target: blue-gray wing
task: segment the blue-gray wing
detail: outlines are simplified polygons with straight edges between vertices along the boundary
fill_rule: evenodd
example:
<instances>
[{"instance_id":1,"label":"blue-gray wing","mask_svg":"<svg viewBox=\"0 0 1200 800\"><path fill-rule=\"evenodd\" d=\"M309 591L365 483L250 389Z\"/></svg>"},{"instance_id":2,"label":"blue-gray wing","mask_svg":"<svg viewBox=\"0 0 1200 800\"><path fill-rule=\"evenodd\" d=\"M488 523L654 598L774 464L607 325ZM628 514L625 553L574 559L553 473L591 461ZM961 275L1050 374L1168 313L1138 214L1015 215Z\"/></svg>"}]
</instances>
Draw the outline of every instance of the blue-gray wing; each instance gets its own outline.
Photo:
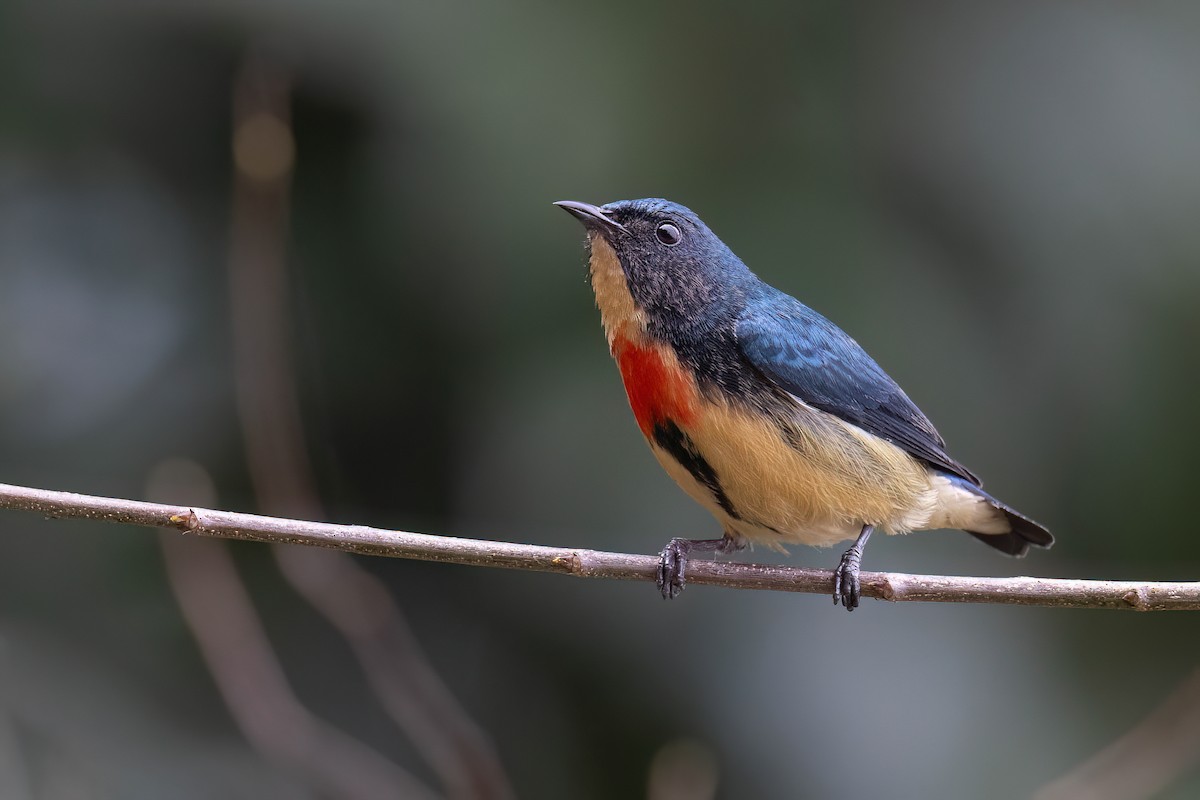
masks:
<instances>
[{"instance_id":1,"label":"blue-gray wing","mask_svg":"<svg viewBox=\"0 0 1200 800\"><path fill-rule=\"evenodd\" d=\"M781 292L750 303L737 322L736 339L745 359L778 387L811 406L834 415L900 447L919 459L980 485L979 479L945 452L945 443L929 420L873 359L848 335L831 322L793 298Z\"/></svg>"}]
</instances>

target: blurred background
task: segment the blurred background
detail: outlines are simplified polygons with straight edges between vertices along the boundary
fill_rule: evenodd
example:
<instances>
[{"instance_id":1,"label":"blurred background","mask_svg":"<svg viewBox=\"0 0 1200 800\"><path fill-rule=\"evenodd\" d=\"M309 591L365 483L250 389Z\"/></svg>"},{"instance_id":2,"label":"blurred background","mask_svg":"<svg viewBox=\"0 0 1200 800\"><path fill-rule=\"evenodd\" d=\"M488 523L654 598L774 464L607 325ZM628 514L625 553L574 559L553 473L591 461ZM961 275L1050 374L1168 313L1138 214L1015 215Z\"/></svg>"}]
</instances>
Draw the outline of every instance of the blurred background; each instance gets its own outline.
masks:
<instances>
[{"instance_id":1,"label":"blurred background","mask_svg":"<svg viewBox=\"0 0 1200 800\"><path fill-rule=\"evenodd\" d=\"M657 467L634 425L586 283L582 229L550 202L664 196L693 207L758 274L838 321L901 383L990 489L1056 532L1057 547L1013 562L959 533L874 541L864 568L932 573L1186 580L1200 576L1200 540L1190 513L1196 475L1200 260L1200 5L910 2L903 5L507 2L9 0L0 3L0 481L23 485L522 542L654 553L672 536L712 537L719 530ZM667 605L651 586L198 541L152 531L7 512L0 517L0 798L759 798L1031 796L1131 730L1195 673L1200 651L1194 615L868 602L851 617L823 597L697 588ZM1200 796L1200 777L1184 753L1137 790L1172 799ZM837 553L796 548L786 563L833 568ZM1197 733L1159 725L1158 753Z\"/></svg>"}]
</instances>

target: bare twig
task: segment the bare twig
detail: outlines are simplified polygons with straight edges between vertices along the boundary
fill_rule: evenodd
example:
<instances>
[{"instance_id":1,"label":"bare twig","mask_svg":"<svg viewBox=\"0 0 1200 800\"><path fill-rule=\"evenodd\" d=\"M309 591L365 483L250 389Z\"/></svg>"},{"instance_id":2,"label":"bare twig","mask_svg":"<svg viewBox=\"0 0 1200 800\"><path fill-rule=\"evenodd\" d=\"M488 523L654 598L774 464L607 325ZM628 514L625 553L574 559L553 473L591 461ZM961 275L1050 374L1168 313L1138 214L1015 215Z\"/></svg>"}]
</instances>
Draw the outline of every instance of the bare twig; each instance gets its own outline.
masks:
<instances>
[{"instance_id":1,"label":"bare twig","mask_svg":"<svg viewBox=\"0 0 1200 800\"><path fill-rule=\"evenodd\" d=\"M1044 787L1034 795L1034 800L1135 800L1156 796L1182 774L1200 764L1200 670L1196 670L1141 722L1073 771Z\"/></svg>"},{"instance_id":2,"label":"bare twig","mask_svg":"<svg viewBox=\"0 0 1200 800\"><path fill-rule=\"evenodd\" d=\"M379 753L314 716L296 698L268 641L226 547L195 547L177 538L163 537L163 549L172 588L230 710L241 730L257 749L309 776L325 793L355 800L386 800L390 798L435 798L433 793Z\"/></svg>"},{"instance_id":3,"label":"bare twig","mask_svg":"<svg viewBox=\"0 0 1200 800\"><path fill-rule=\"evenodd\" d=\"M204 536L283 544L313 545L361 554L490 567L560 573L579 577L654 581L658 557L470 539L324 523L100 497L0 484L0 507L57 516L176 529ZM1058 607L1129 609L1144 611L1167 610L1200 610L1200 582L1148 582L1060 579L1024 577L991 578L863 572L863 596L893 601L989 603ZM832 588L831 572L823 570L697 560L689 563L688 580L693 584L733 588L829 594Z\"/></svg>"},{"instance_id":4,"label":"bare twig","mask_svg":"<svg viewBox=\"0 0 1200 800\"><path fill-rule=\"evenodd\" d=\"M29 760L23 749L21 738L16 721L8 708L0 708L0 796L17 800L33 800L35 796L29 768Z\"/></svg>"},{"instance_id":5,"label":"bare twig","mask_svg":"<svg viewBox=\"0 0 1200 800\"><path fill-rule=\"evenodd\" d=\"M312 714L293 691L223 541L199 542L164 536L162 542L168 581L226 707L250 744L267 757L281 762L319 787L320 794L359 800L384 800L402 797L436 797L418 779L374 749ZM283 284L278 278L281 247L274 241L283 239L293 148L291 132L278 102L264 104L261 100L287 96L287 76L253 53L239 72L234 91L234 180L231 246L233 266L263 263L266 269L233 271L264 292ZM210 480L200 467L181 472L179 463L163 462L152 476L149 493L215 496ZM275 413L298 418L298 407L280 403ZM271 307L249 316L255 323L270 315ZM288 452L283 456L294 461L304 457L303 452ZM273 452L289 443L271 441Z\"/></svg>"},{"instance_id":6,"label":"bare twig","mask_svg":"<svg viewBox=\"0 0 1200 800\"><path fill-rule=\"evenodd\" d=\"M229 263L231 318L237 404L251 477L262 512L315 519L324 516L305 442L289 337L287 247L293 143L290 115L290 89L287 74L267 60L251 58L239 76L234 103L236 164ZM345 637L382 706L437 775L447 796L453 800L502 800L515 796L491 740L457 700L430 664L401 611L382 582L346 554L305 548L275 547L275 559L287 582Z\"/></svg>"},{"instance_id":7,"label":"bare twig","mask_svg":"<svg viewBox=\"0 0 1200 800\"><path fill-rule=\"evenodd\" d=\"M448 798L490 800L515 796L499 760L485 733L465 711L435 671L383 582L354 562L348 554L277 545L275 557L288 581L345 637L382 707L408 736L413 745L437 775Z\"/></svg>"}]
</instances>

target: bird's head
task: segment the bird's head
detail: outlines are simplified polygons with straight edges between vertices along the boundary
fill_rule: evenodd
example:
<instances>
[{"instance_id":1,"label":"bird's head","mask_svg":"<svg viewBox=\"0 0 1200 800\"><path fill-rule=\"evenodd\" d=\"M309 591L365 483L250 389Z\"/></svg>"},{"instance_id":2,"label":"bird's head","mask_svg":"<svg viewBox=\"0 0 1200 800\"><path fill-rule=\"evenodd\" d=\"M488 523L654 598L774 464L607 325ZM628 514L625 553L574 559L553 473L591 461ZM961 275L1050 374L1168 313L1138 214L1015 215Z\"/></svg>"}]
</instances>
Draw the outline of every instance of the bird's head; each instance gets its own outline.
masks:
<instances>
[{"instance_id":1,"label":"bird's head","mask_svg":"<svg viewBox=\"0 0 1200 800\"><path fill-rule=\"evenodd\" d=\"M641 329L686 325L702 319L709 310L728 301L731 292L736 294L750 273L742 263L694 212L683 206L663 199L652 198L614 202L599 206L573 201L561 201L556 204L577 218L587 229L590 248L590 268L596 296L610 340L616 331L630 326Z\"/></svg>"}]
</instances>

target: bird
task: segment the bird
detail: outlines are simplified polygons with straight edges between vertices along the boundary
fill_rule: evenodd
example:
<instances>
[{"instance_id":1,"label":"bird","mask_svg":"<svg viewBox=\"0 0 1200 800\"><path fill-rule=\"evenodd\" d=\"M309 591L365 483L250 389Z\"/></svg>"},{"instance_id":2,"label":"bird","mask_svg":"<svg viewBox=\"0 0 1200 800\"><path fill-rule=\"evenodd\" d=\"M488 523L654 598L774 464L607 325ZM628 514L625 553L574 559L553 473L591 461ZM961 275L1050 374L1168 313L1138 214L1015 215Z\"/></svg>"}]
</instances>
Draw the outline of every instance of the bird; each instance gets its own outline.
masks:
<instances>
[{"instance_id":1,"label":"bird","mask_svg":"<svg viewBox=\"0 0 1200 800\"><path fill-rule=\"evenodd\" d=\"M1031 547L1048 548L1055 542L1048 529L985 492L980 478L949 454L942 436L894 380L842 329L792 296L761 281L692 210L662 198L647 198L594 205L573 200L554 203L584 224L591 285L611 354L617 363L633 415L656 460L681 488L720 522L724 536L716 539L672 538L658 557L657 584L664 598L673 599L684 589L689 555L694 552L734 553L752 544L783 551L793 543L823 547L854 539L832 574L833 602L853 612L861 598L860 567L871 533L898 534L931 529L959 529L1009 556L1023 557Z\"/></svg>"}]
</instances>

